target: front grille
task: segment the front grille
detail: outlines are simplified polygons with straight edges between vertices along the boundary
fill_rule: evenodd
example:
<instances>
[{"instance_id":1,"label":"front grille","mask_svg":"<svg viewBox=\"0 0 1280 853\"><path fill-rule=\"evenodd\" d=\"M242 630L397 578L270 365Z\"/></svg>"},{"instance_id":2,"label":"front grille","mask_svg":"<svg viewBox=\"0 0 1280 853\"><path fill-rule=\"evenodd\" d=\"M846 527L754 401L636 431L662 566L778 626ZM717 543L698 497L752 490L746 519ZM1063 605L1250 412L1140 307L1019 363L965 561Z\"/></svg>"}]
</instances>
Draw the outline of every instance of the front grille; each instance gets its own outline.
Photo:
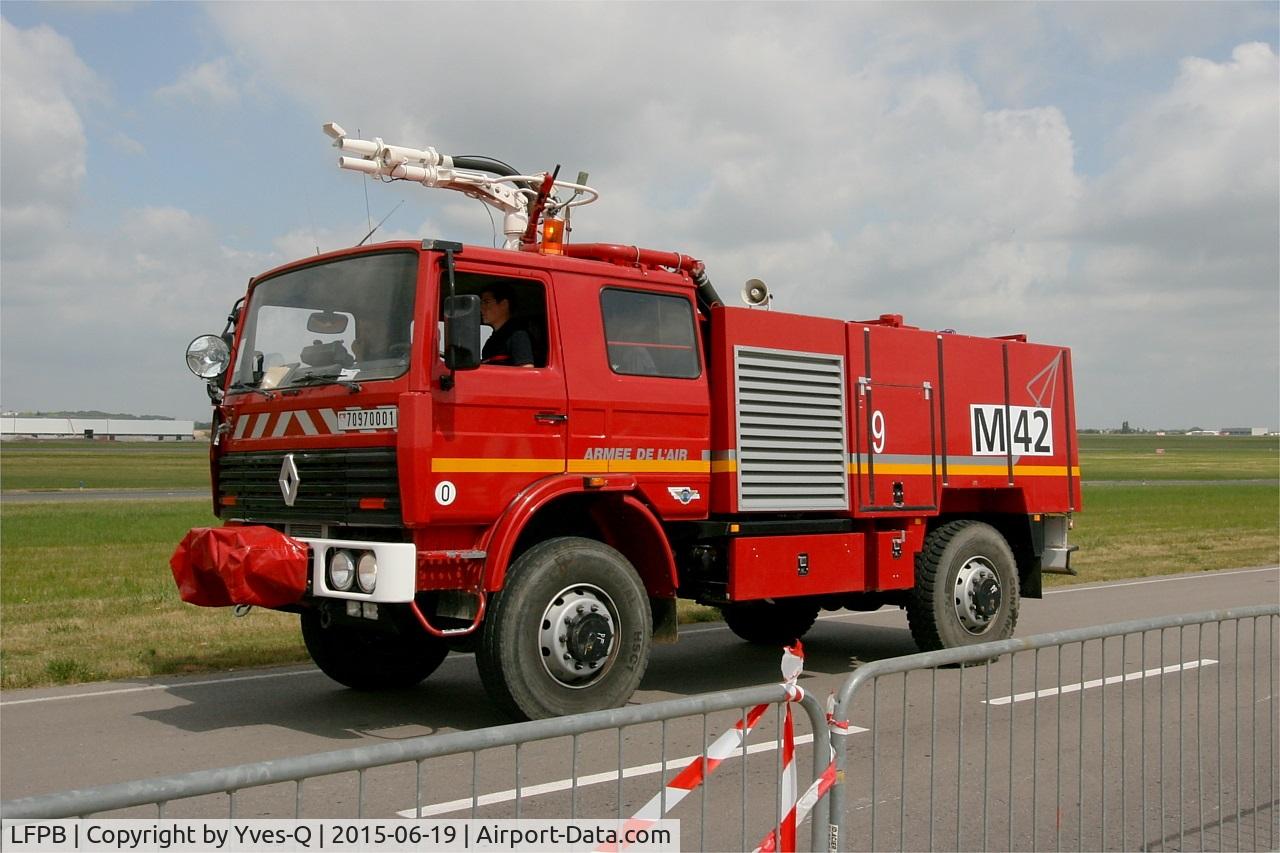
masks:
<instances>
[{"instance_id":1,"label":"front grille","mask_svg":"<svg viewBox=\"0 0 1280 853\"><path fill-rule=\"evenodd\" d=\"M279 481L287 452L228 453L219 459L219 498L234 498L234 504L222 507L223 518L260 522L296 521L346 525L400 525L402 521L395 448L291 452L298 475L297 495L292 507L286 504ZM358 505L362 499L371 499L372 508L363 509Z\"/></svg>"},{"instance_id":2,"label":"front grille","mask_svg":"<svg viewBox=\"0 0 1280 853\"><path fill-rule=\"evenodd\" d=\"M749 348L735 347L738 484L739 508L744 511L778 511L844 509L848 508L847 451L843 357L835 355Z\"/></svg>"}]
</instances>

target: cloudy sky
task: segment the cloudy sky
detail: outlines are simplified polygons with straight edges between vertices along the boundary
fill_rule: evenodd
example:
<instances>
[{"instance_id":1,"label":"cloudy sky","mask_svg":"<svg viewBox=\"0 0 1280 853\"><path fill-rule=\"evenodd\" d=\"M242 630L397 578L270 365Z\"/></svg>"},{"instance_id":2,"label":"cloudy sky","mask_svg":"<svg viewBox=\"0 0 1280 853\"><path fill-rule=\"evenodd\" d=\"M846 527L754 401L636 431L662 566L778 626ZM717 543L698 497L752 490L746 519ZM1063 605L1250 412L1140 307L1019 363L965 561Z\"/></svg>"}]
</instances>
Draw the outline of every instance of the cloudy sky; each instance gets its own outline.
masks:
<instances>
[{"instance_id":1,"label":"cloudy sky","mask_svg":"<svg viewBox=\"0 0 1280 853\"><path fill-rule=\"evenodd\" d=\"M379 185L339 170L319 126L329 119L398 144L496 156L524 170L588 170L603 199L576 217L574 239L635 243L701 256L723 294L758 276L775 292L775 309L853 318L900 312L914 325L987 335L1017 332L1074 349L1080 427L1280 426L1280 4L943 4L247 4L5 3L0 9L0 406L6 410L98 409L205 419L208 401L181 357L194 334L216 330L251 274L303 255L348 245L403 199L381 237L434 236L490 244L491 219L479 203L409 184Z\"/></svg>"}]
</instances>

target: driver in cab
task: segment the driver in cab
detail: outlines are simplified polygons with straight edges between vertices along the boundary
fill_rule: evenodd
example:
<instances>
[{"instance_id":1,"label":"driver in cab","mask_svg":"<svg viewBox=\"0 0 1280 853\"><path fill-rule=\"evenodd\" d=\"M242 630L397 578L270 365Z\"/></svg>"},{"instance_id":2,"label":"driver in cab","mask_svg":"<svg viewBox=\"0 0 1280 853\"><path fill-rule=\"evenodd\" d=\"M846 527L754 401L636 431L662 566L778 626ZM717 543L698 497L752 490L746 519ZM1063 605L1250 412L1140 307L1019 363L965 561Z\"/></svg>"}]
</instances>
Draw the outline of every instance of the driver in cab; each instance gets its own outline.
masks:
<instances>
[{"instance_id":1,"label":"driver in cab","mask_svg":"<svg viewBox=\"0 0 1280 853\"><path fill-rule=\"evenodd\" d=\"M512 292L509 286L497 284L482 291L480 301L482 322L494 330L482 349L482 363L509 366L533 367L535 362L532 334L525 318L512 316Z\"/></svg>"}]
</instances>

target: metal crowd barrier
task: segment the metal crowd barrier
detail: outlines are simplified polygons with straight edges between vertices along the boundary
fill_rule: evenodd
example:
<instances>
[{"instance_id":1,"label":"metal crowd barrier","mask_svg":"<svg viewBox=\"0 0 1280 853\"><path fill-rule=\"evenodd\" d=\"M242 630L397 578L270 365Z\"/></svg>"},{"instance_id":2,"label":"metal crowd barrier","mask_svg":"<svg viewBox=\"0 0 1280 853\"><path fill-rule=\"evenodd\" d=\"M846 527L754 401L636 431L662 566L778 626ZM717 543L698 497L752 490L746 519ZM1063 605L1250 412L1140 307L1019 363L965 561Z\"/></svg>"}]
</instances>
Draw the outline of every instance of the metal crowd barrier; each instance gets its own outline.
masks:
<instances>
[{"instance_id":1,"label":"metal crowd barrier","mask_svg":"<svg viewBox=\"0 0 1280 853\"><path fill-rule=\"evenodd\" d=\"M1276 632L1280 606L1268 605L1128 622L876 661L859 667L837 694L833 718L871 729L855 736L833 724L838 779L830 792L829 850L1096 850L1277 849L1277 773Z\"/></svg>"},{"instance_id":2,"label":"metal crowd barrier","mask_svg":"<svg viewBox=\"0 0 1280 853\"><path fill-rule=\"evenodd\" d=\"M1268 605L1128 622L871 662L858 668L840 688L830 720L809 694L801 702L797 744L812 737L812 762L799 765L798 789L804 791L836 757L836 782L813 810L810 832L813 850L1277 849L1277 771L1280 730L1276 698L1276 644L1280 606ZM628 818L691 761L707 763L707 745L761 703L774 704L750 741L667 816L680 819L684 846L704 850L753 849L784 815L780 741L784 686L770 685L556 719L440 735L1 802L0 816L9 819L84 817L363 817ZM530 780L523 769L537 760L541 778L558 755L566 778L552 783Z\"/></svg>"},{"instance_id":3,"label":"metal crowd barrier","mask_svg":"<svg viewBox=\"0 0 1280 853\"><path fill-rule=\"evenodd\" d=\"M788 691L780 684L728 691L572 716L405 740L0 802L0 817L13 820L88 817L205 817L268 818L431 816L462 818L630 818L638 807L658 795L664 812L668 811L666 780L691 763L700 762L708 772L707 745L720 734L746 721L750 707L773 704L756 726L755 733L668 816L680 819L683 845L712 850L753 849L766 834L777 829L787 808L781 783L781 718ZM797 778L801 790L831 762L826 712L815 698L806 694L798 703L805 713L796 717L797 746L812 738L812 764L799 763ZM559 758L565 780L531 783L522 768L539 759L545 776L547 758ZM813 848L824 846L828 821L823 801L814 809ZM355 772L354 791L350 780L334 777ZM772 729L774 742L758 743ZM506 791L480 791L505 785L512 784ZM751 773L763 763L770 773Z\"/></svg>"}]
</instances>

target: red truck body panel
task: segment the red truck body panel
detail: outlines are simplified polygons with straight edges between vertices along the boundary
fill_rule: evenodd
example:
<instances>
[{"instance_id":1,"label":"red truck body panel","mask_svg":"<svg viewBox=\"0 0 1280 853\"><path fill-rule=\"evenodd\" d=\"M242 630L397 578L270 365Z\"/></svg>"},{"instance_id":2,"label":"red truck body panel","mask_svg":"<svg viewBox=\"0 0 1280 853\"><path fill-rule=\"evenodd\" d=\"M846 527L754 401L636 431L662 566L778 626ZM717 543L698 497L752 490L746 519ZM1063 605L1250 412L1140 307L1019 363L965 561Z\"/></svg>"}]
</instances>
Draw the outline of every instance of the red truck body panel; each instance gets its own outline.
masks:
<instances>
[{"instance_id":1,"label":"red truck body panel","mask_svg":"<svg viewBox=\"0 0 1280 853\"><path fill-rule=\"evenodd\" d=\"M401 377L364 384L357 393L340 384L300 388L272 396L228 393L220 413L227 425L213 462L232 454L367 449L394 451L400 523L419 548L419 589L500 588L515 540L539 508L570 495L621 490L631 495L627 510L662 546L648 545L650 590L671 594L680 580L663 526L719 518L793 516L853 519L856 528L844 533L742 537L727 552L727 596L730 600L904 589L912 585L911 557L924 535L923 519L954 512L1069 513L1081 505L1068 350L1015 339L987 339L911 328L894 315L863 323L720 305L701 313L689 274L562 256L467 247L455 257L457 276L514 280L539 292L547 314L546 363L529 369L485 364L445 384L439 316L441 269L438 254L413 243L392 243L363 251L419 252L411 366ZM604 291L655 293L687 301L695 317L698 375L678 378L623 374L611 365L600 308ZM395 408L396 428L339 429L341 411ZM343 257L335 253L273 270L258 279ZM221 496L219 510L237 519L235 497ZM484 552L484 558L455 556L462 552ZM810 568L797 575L801 554Z\"/></svg>"}]
</instances>

